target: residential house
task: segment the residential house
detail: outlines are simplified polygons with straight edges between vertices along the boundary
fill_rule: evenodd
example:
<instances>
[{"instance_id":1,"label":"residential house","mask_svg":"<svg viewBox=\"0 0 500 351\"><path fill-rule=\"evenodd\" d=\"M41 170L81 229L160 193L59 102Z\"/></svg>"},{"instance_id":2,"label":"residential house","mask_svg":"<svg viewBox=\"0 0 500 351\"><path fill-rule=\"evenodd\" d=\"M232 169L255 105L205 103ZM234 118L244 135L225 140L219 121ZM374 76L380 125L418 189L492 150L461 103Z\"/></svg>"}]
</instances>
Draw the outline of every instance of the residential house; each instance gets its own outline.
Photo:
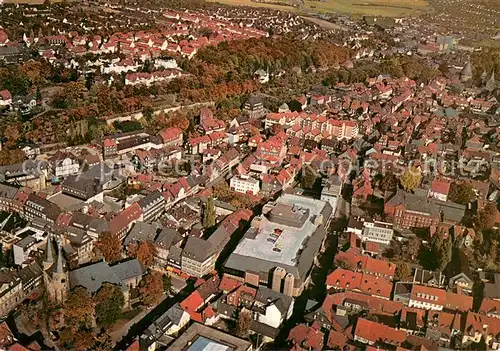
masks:
<instances>
[{"instance_id":1,"label":"residential house","mask_svg":"<svg viewBox=\"0 0 500 351\"><path fill-rule=\"evenodd\" d=\"M137 203L141 209L142 213L142 220L145 222L150 222L158 218L165 210L166 201L160 191L156 190L147 195L139 200Z\"/></svg>"},{"instance_id":2,"label":"residential house","mask_svg":"<svg viewBox=\"0 0 500 351\"><path fill-rule=\"evenodd\" d=\"M302 347L309 350L320 351L323 349L323 345L324 333L320 331L319 325L315 324L312 326L308 326L304 324L299 324L290 331L287 339L293 346Z\"/></svg>"},{"instance_id":3,"label":"residential house","mask_svg":"<svg viewBox=\"0 0 500 351\"><path fill-rule=\"evenodd\" d=\"M462 328L462 347L469 347L473 343L479 343L483 337L487 346L488 347L498 347L499 342L498 337L500 330L500 319L484 315L469 311L465 317L465 322Z\"/></svg>"},{"instance_id":4,"label":"residential house","mask_svg":"<svg viewBox=\"0 0 500 351\"><path fill-rule=\"evenodd\" d=\"M435 198L435 199L446 202L447 200L451 185L451 181L446 179L440 178L435 178L433 181L429 190L429 197Z\"/></svg>"},{"instance_id":5,"label":"residential house","mask_svg":"<svg viewBox=\"0 0 500 351\"><path fill-rule=\"evenodd\" d=\"M328 275L326 281L327 289L340 290L349 290L356 291L386 299L390 299L393 286L391 282L381 277L376 277L369 274L365 274L351 271L341 268L337 268L336 270Z\"/></svg>"},{"instance_id":6,"label":"residential house","mask_svg":"<svg viewBox=\"0 0 500 351\"><path fill-rule=\"evenodd\" d=\"M35 160L27 160L21 163L3 166L0 166L0 182L8 183L12 183L30 188L35 191L37 191L45 189L48 172L48 165L45 161Z\"/></svg>"},{"instance_id":7,"label":"residential house","mask_svg":"<svg viewBox=\"0 0 500 351\"><path fill-rule=\"evenodd\" d=\"M123 210L117 215L110 220L109 225L109 229L111 233L117 236L120 240L124 238L130 228L136 221L140 221L142 218L142 209L136 202L129 207Z\"/></svg>"},{"instance_id":8,"label":"residential house","mask_svg":"<svg viewBox=\"0 0 500 351\"><path fill-rule=\"evenodd\" d=\"M68 152L57 151L54 155L49 158L49 164L51 168L51 172L53 173L55 177L65 177L74 174L79 173L80 167L78 160L75 156Z\"/></svg>"},{"instance_id":9,"label":"residential house","mask_svg":"<svg viewBox=\"0 0 500 351\"><path fill-rule=\"evenodd\" d=\"M240 193L247 194L258 195L260 188L259 181L247 175L234 175L230 181L230 185L231 189L235 191Z\"/></svg>"},{"instance_id":10,"label":"residential house","mask_svg":"<svg viewBox=\"0 0 500 351\"><path fill-rule=\"evenodd\" d=\"M12 97L11 93L7 90L1 90L0 93L0 106L4 107L9 106L12 104Z\"/></svg>"},{"instance_id":11,"label":"residential house","mask_svg":"<svg viewBox=\"0 0 500 351\"><path fill-rule=\"evenodd\" d=\"M259 334L266 339L274 340L284 322L291 317L293 311L294 303L293 298L267 288L262 286L258 288L253 305L250 309L253 319L250 328L252 332Z\"/></svg>"},{"instance_id":12,"label":"residential house","mask_svg":"<svg viewBox=\"0 0 500 351\"><path fill-rule=\"evenodd\" d=\"M406 339L406 332L402 330L398 330L387 326L383 324L371 321L360 317L357 321L354 333L354 340L364 344L380 346L384 349L384 345L397 346L401 346Z\"/></svg>"},{"instance_id":13,"label":"residential house","mask_svg":"<svg viewBox=\"0 0 500 351\"><path fill-rule=\"evenodd\" d=\"M163 142L166 146L182 146L183 144L183 133L181 129L175 127L171 127L159 132L159 134Z\"/></svg>"},{"instance_id":14,"label":"residential house","mask_svg":"<svg viewBox=\"0 0 500 351\"><path fill-rule=\"evenodd\" d=\"M388 261L373 258L367 255L362 255L356 248L351 248L344 252L340 251L335 257L335 261L337 262L337 266L342 263L350 267L350 269L366 274L369 274L389 280L393 279L396 269L396 265Z\"/></svg>"},{"instance_id":15,"label":"residential house","mask_svg":"<svg viewBox=\"0 0 500 351\"><path fill-rule=\"evenodd\" d=\"M22 283L21 279L14 270L3 267L0 270L0 316L6 317L12 309L13 310L20 303L23 301L24 297Z\"/></svg>"},{"instance_id":16,"label":"residential house","mask_svg":"<svg viewBox=\"0 0 500 351\"><path fill-rule=\"evenodd\" d=\"M32 193L30 193L25 203L24 202L23 212L25 217L32 222L36 222L38 226L42 226L44 228L46 224L51 225L55 224L58 217L61 211L57 205L51 202L46 199Z\"/></svg>"}]
</instances>

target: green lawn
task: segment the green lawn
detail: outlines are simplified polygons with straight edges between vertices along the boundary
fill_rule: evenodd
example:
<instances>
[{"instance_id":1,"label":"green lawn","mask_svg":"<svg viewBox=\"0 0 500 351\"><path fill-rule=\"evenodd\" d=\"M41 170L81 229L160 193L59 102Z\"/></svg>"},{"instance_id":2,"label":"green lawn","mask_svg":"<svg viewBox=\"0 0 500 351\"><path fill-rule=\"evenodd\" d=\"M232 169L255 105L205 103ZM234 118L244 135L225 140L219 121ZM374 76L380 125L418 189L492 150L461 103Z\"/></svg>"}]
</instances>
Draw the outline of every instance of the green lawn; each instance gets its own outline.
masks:
<instances>
[{"instance_id":1,"label":"green lawn","mask_svg":"<svg viewBox=\"0 0 500 351\"><path fill-rule=\"evenodd\" d=\"M230 5L241 5L257 7L267 7L296 12L308 13L313 12L332 13L330 12L349 14L387 16L392 17L416 14L426 11L429 5L427 0L329 0L317 1L305 0L304 5L300 8L278 5L280 4L259 3L248 0L208 0ZM293 0L273 0L273 2L287 2L291 4L296 2Z\"/></svg>"}]
</instances>

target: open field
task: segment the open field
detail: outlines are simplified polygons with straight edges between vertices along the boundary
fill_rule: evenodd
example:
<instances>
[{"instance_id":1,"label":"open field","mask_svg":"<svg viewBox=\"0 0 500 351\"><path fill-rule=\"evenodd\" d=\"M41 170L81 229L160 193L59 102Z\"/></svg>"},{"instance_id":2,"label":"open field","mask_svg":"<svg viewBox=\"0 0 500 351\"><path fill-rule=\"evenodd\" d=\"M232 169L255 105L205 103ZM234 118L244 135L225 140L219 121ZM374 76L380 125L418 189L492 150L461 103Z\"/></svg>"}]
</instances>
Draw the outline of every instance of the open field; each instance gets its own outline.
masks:
<instances>
[{"instance_id":1,"label":"open field","mask_svg":"<svg viewBox=\"0 0 500 351\"><path fill-rule=\"evenodd\" d=\"M427 11L429 8L428 0L327 0L317 1L305 0L301 1L293 0L269 0L268 2L272 1L272 3L255 2L251 0L208 0L229 5L240 5L256 7L265 7L302 13L332 13L332 12L348 14L388 16L392 17L417 14ZM296 5L301 4L294 7L289 5ZM278 4L283 3L284 5Z\"/></svg>"}]
</instances>

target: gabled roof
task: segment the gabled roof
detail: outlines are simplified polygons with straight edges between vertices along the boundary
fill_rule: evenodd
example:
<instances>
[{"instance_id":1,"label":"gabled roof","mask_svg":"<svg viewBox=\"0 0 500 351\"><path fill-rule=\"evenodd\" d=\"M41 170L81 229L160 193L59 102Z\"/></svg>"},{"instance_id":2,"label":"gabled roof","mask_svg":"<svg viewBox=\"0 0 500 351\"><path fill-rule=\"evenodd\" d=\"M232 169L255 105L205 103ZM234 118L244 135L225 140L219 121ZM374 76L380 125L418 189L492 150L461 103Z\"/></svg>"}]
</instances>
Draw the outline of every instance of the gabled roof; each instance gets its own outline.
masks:
<instances>
[{"instance_id":1,"label":"gabled roof","mask_svg":"<svg viewBox=\"0 0 500 351\"><path fill-rule=\"evenodd\" d=\"M363 318L358 318L356 326L354 335L356 336L373 343L380 342L393 345L401 345L406 339L406 332L401 330L397 330L389 327L385 325L368 320Z\"/></svg>"},{"instance_id":2,"label":"gabled roof","mask_svg":"<svg viewBox=\"0 0 500 351\"><path fill-rule=\"evenodd\" d=\"M278 309L283 316L287 315L288 310L293 302L293 298L289 296L283 294L272 290L264 286L260 286L258 290L256 295L255 300L266 305L274 304Z\"/></svg>"},{"instance_id":3,"label":"gabled roof","mask_svg":"<svg viewBox=\"0 0 500 351\"><path fill-rule=\"evenodd\" d=\"M292 342L294 345L303 346L310 350L320 351L323 347L324 334L318 328L308 326L304 324L299 324L292 329L289 334L287 340Z\"/></svg>"},{"instance_id":4,"label":"gabled roof","mask_svg":"<svg viewBox=\"0 0 500 351\"><path fill-rule=\"evenodd\" d=\"M136 221L141 217L142 213L142 209L137 203L133 203L131 206L121 211L118 215L111 219L110 224L110 229L111 233L116 234L122 231L132 223Z\"/></svg>"},{"instance_id":5,"label":"gabled roof","mask_svg":"<svg viewBox=\"0 0 500 351\"><path fill-rule=\"evenodd\" d=\"M482 312L486 314L493 314L500 315L500 301L488 298L484 298L479 309L479 312Z\"/></svg>"}]
</instances>

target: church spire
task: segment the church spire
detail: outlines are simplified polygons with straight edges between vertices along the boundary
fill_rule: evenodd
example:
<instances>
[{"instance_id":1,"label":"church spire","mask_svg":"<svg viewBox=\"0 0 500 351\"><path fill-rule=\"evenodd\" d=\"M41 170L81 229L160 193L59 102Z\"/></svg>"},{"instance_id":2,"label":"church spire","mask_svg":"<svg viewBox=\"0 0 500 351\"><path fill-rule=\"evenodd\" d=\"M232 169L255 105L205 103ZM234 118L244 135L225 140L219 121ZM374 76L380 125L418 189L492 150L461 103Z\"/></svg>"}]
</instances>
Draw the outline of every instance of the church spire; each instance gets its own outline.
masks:
<instances>
[{"instance_id":1,"label":"church spire","mask_svg":"<svg viewBox=\"0 0 500 351\"><path fill-rule=\"evenodd\" d=\"M47 239L47 241L45 253L45 258L44 262L52 264L54 262L53 258L52 245L52 240L51 235L49 232Z\"/></svg>"},{"instance_id":2,"label":"church spire","mask_svg":"<svg viewBox=\"0 0 500 351\"><path fill-rule=\"evenodd\" d=\"M64 273L63 269L63 265L62 256L63 255L62 251L62 247L60 243L58 244L58 248L57 263L54 272L57 273Z\"/></svg>"},{"instance_id":3,"label":"church spire","mask_svg":"<svg viewBox=\"0 0 500 351\"><path fill-rule=\"evenodd\" d=\"M496 88L495 71L493 70L490 78L486 84L486 89L491 92Z\"/></svg>"},{"instance_id":4,"label":"church spire","mask_svg":"<svg viewBox=\"0 0 500 351\"><path fill-rule=\"evenodd\" d=\"M472 69L470 61L466 63L466 65L461 72L460 77L461 81L464 82L469 81L472 77Z\"/></svg>"}]
</instances>

